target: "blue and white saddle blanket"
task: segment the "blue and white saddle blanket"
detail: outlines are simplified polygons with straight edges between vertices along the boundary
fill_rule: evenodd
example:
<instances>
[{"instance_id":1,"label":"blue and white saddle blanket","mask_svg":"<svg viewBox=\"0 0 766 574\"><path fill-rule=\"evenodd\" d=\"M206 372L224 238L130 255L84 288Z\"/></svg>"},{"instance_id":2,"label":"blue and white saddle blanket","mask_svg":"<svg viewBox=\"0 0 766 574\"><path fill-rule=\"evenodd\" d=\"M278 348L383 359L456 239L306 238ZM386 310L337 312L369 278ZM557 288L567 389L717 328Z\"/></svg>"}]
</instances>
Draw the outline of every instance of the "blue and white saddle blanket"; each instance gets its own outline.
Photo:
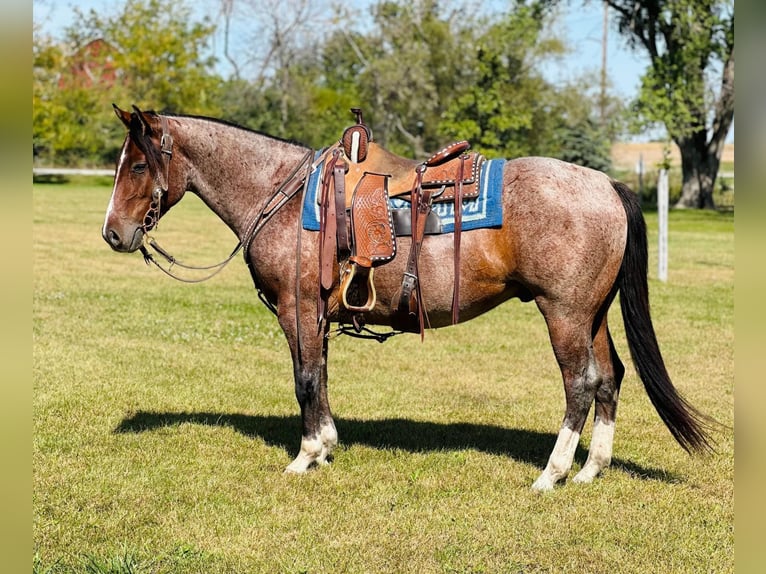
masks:
<instances>
[{"instance_id":1,"label":"blue and white saddle blanket","mask_svg":"<svg viewBox=\"0 0 766 574\"><path fill-rule=\"evenodd\" d=\"M502 203L501 199L503 178L504 159L485 160L480 169L479 193L476 198L463 200L462 231L491 227L498 227L502 225ZM319 231L319 222L320 212L317 197L320 192L324 162L321 162L310 176L305 196L302 217L304 230ZM440 218L443 233L454 232L454 202L432 203L432 211ZM410 208L410 202L395 197L390 199L391 209Z\"/></svg>"}]
</instances>

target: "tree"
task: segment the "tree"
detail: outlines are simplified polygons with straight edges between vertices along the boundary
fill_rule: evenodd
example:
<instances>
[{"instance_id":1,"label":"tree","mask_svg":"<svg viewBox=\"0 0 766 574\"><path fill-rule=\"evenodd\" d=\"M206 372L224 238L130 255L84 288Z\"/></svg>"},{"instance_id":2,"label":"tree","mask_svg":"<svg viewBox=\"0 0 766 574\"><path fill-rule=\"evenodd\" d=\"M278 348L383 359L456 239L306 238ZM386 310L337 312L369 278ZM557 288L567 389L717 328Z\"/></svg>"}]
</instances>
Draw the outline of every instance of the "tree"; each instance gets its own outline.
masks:
<instances>
[{"instance_id":1,"label":"tree","mask_svg":"<svg viewBox=\"0 0 766 574\"><path fill-rule=\"evenodd\" d=\"M75 8L77 23L65 30L65 42L57 44L49 38L36 36L34 40L35 66L33 72L33 140L35 149L46 155L48 161L60 164L86 163L108 165L114 161L124 134L121 125L114 120L111 103L133 104L158 110L215 115L221 112L218 106L220 79L213 72L214 58L205 50L215 28L194 21L190 7L182 1L168 3L157 0L127 0L114 15L102 15L91 9L86 15Z\"/></svg>"},{"instance_id":2,"label":"tree","mask_svg":"<svg viewBox=\"0 0 766 574\"><path fill-rule=\"evenodd\" d=\"M194 21L190 6L182 0L168 3L161 0L127 0L118 15L103 16L91 9L88 14L80 14L81 19L77 26L68 30L70 44L77 47L96 38L102 38L114 48L113 59L127 97L148 107L193 113L218 113L216 101L220 79L213 72L215 57L208 50L208 45L215 30L214 26Z\"/></svg>"},{"instance_id":3,"label":"tree","mask_svg":"<svg viewBox=\"0 0 766 574\"><path fill-rule=\"evenodd\" d=\"M39 29L35 27L33 38L33 101L32 105L33 113L33 152L35 157L43 156L52 157L53 153L50 147L55 141L53 135L56 131L57 119L61 113L60 107L56 102L58 70L62 69L62 62L64 58L61 48L48 36L41 34Z\"/></svg>"},{"instance_id":4,"label":"tree","mask_svg":"<svg viewBox=\"0 0 766 574\"><path fill-rule=\"evenodd\" d=\"M542 153L567 161L602 171L608 172L612 170L611 157L611 145L625 130L625 105L620 98L603 89L597 71L591 71L557 88L549 97L547 104L550 110L553 135ZM609 87L608 83L603 86Z\"/></svg>"},{"instance_id":5,"label":"tree","mask_svg":"<svg viewBox=\"0 0 766 574\"><path fill-rule=\"evenodd\" d=\"M367 115L378 142L401 154L422 158L444 144L444 134L439 127L440 118L466 81L467 71L471 69L470 54L463 48L471 39L472 12L456 2L383 0L373 5L373 27L366 35L356 37L342 31L346 41L345 50L357 59L360 103L369 110Z\"/></svg>"},{"instance_id":6,"label":"tree","mask_svg":"<svg viewBox=\"0 0 766 574\"><path fill-rule=\"evenodd\" d=\"M734 113L734 0L605 0L609 7L616 11L619 31L626 36L631 47L646 50L650 58L650 66L643 78L636 110L646 121L663 123L669 136L679 146L682 162L682 193L676 208L714 208L713 192L725 141L732 125Z\"/></svg>"},{"instance_id":7,"label":"tree","mask_svg":"<svg viewBox=\"0 0 766 574\"><path fill-rule=\"evenodd\" d=\"M513 157L523 155L554 153L555 130L566 120L555 102L555 89L544 78L539 69L539 63L548 57L562 53L564 47L558 39L545 37L542 33L547 22L545 2L519 3L508 12L478 27L476 36L469 46L472 57L462 89L451 102L443 116L440 128L454 137L468 139L474 148L490 156Z\"/></svg>"},{"instance_id":8,"label":"tree","mask_svg":"<svg viewBox=\"0 0 766 574\"><path fill-rule=\"evenodd\" d=\"M344 87L350 78L356 85L360 105L368 112L365 116L371 124L377 141L397 153L422 158L454 139L469 139L474 149L493 155L516 155L548 144L548 127L553 119L545 99L554 89L544 81L537 67L541 59L561 51L561 42L544 36L548 1L514 2L504 13L481 11L464 1L402 0L384 0L373 4L373 27L363 34L341 29L325 45L325 52L329 57L323 76Z\"/></svg>"},{"instance_id":9,"label":"tree","mask_svg":"<svg viewBox=\"0 0 766 574\"><path fill-rule=\"evenodd\" d=\"M227 117L236 119L248 127L264 131L272 135L290 138L313 146L324 119L324 116L312 117L315 87L318 80L321 45L318 37L326 30L331 13L325 3L315 0L220 0L223 23L223 49L225 58L232 69L232 76L227 82L223 96Z\"/></svg>"},{"instance_id":10,"label":"tree","mask_svg":"<svg viewBox=\"0 0 766 574\"><path fill-rule=\"evenodd\" d=\"M559 159L601 171L607 172L612 168L610 153L611 142L606 137L596 122L589 118L585 118L577 124L561 128L560 133L561 152L556 155Z\"/></svg>"}]
</instances>

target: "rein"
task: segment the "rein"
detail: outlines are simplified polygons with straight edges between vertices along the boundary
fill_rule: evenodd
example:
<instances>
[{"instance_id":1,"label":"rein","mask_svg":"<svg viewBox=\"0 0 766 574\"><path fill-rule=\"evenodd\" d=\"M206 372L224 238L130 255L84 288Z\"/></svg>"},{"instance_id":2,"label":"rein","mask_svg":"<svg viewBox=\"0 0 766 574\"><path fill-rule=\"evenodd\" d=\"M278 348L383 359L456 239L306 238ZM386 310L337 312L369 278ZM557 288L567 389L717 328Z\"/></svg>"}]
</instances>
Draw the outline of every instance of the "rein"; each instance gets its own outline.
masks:
<instances>
[{"instance_id":1,"label":"rein","mask_svg":"<svg viewBox=\"0 0 766 574\"><path fill-rule=\"evenodd\" d=\"M179 281L187 283L199 283L210 279L216 275L244 248L248 248L256 236L271 217L303 188L308 180L308 176L296 177L307 164L313 169L316 167L309 163L314 151L309 150L289 176L275 191L246 229L244 234L228 257L216 264L205 266L194 266L182 263L159 245L155 239L149 235L149 231L157 227L160 215L162 196L168 192L169 166L172 155L173 139L168 130L166 116L160 116L163 133L161 139L161 151L164 158L164 173L158 172L155 176L156 185L152 195L152 200L145 216L143 225L144 239L140 249L146 264L152 263L165 274ZM186 278L176 274L172 270L174 266L193 271L214 271L202 277L194 279ZM171 265L167 268L162 266L148 249L153 250Z\"/></svg>"}]
</instances>

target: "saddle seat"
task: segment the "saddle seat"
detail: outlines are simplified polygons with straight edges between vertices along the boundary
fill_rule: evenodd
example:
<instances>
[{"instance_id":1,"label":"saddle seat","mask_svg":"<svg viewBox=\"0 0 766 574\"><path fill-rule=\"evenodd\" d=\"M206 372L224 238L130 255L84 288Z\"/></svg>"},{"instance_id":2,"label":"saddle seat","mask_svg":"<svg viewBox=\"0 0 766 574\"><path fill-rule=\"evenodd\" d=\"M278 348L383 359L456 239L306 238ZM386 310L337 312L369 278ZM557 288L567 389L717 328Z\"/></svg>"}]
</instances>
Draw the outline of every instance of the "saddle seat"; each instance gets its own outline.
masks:
<instances>
[{"instance_id":1,"label":"saddle seat","mask_svg":"<svg viewBox=\"0 0 766 574\"><path fill-rule=\"evenodd\" d=\"M402 157L371 141L368 145L367 157L362 162L353 162L344 154L348 167L345 178L346 208L350 208L354 191L365 173L375 173L387 176L389 198L398 197L410 202L416 176L416 170L423 162ZM441 192L435 192L430 196L433 202L453 201L458 169L458 164L461 160L459 154L442 163L429 167L423 172L421 184L422 188L446 188ZM463 185L463 199L470 199L478 195L478 176L484 157L477 153L469 153L465 159Z\"/></svg>"}]
</instances>

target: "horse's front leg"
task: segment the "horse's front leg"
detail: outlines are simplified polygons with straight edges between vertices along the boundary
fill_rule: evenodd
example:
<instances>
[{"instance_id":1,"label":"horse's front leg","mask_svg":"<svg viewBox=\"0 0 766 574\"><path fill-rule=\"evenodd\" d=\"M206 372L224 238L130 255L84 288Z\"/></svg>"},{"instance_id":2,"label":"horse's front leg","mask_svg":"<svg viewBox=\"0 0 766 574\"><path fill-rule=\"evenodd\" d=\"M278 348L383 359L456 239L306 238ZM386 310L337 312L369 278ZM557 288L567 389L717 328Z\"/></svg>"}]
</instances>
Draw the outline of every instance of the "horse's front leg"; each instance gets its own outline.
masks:
<instances>
[{"instance_id":1,"label":"horse's front leg","mask_svg":"<svg viewBox=\"0 0 766 574\"><path fill-rule=\"evenodd\" d=\"M313 466L328 463L338 440L336 428L330 410L327 389L327 327L317 330L315 314L302 312L302 317L310 317L312 320L303 320L299 333L294 312L280 314L279 320L288 340L292 355L296 397L300 407L302 422L302 437L299 453L285 470L290 473L303 473Z\"/></svg>"}]
</instances>

